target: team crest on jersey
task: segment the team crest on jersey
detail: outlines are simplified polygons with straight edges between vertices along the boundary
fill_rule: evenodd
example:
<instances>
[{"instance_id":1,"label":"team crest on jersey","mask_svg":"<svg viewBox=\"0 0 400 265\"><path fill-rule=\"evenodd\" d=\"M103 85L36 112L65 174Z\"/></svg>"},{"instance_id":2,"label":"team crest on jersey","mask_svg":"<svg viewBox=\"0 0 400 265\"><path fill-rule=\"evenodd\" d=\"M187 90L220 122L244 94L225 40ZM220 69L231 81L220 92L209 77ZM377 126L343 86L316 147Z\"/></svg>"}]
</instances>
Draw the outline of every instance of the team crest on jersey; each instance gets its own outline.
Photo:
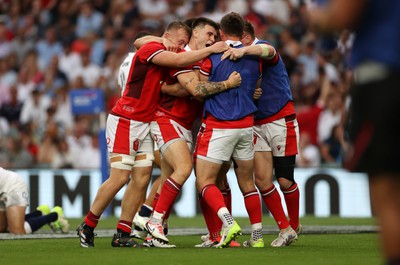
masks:
<instances>
[{"instance_id":1,"label":"team crest on jersey","mask_svg":"<svg viewBox=\"0 0 400 265\"><path fill-rule=\"evenodd\" d=\"M108 138L107 136L106 141L107 145L109 145L110 141L111 141L109 136Z\"/></svg>"},{"instance_id":2,"label":"team crest on jersey","mask_svg":"<svg viewBox=\"0 0 400 265\"><path fill-rule=\"evenodd\" d=\"M136 151L139 149L139 145L140 143L138 139L135 139L133 142L133 150Z\"/></svg>"},{"instance_id":3,"label":"team crest on jersey","mask_svg":"<svg viewBox=\"0 0 400 265\"><path fill-rule=\"evenodd\" d=\"M277 147L278 151L280 151L281 147L279 144Z\"/></svg>"}]
</instances>

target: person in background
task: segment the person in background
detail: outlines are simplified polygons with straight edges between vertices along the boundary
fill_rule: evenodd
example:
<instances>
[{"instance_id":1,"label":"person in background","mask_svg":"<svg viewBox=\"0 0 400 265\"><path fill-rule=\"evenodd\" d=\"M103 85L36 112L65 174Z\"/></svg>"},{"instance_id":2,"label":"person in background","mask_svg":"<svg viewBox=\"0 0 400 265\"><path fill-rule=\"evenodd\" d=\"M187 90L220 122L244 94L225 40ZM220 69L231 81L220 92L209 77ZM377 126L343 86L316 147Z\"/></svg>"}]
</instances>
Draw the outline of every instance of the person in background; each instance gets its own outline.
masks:
<instances>
[{"instance_id":1,"label":"person in background","mask_svg":"<svg viewBox=\"0 0 400 265\"><path fill-rule=\"evenodd\" d=\"M400 157L398 153L400 149L400 140L398 133L400 126L397 121L400 114L400 30L400 2L395 0L380 1L376 0L355 0L351 1L341 0L333 0L324 5L309 12L310 27L321 32L333 32L339 30L349 29L355 31L355 38L351 53L351 65L354 75L354 83L350 92L351 96L351 103L349 115L349 139L351 145L345 159L345 167L352 171L365 172L369 175L371 204L380 226L380 236L386 263L391 265L400 264L400 192Z\"/></svg>"},{"instance_id":2,"label":"person in background","mask_svg":"<svg viewBox=\"0 0 400 265\"><path fill-rule=\"evenodd\" d=\"M26 208L28 204L28 199L29 195L26 183L22 177L17 173L0 167L0 233L7 231L14 234L31 234L47 224L51 226L54 231L59 230L63 233L68 233L69 229L69 223L64 217L63 211L61 207L56 205L51 211L48 205L41 205L34 211L28 214L25 214Z\"/></svg>"}]
</instances>

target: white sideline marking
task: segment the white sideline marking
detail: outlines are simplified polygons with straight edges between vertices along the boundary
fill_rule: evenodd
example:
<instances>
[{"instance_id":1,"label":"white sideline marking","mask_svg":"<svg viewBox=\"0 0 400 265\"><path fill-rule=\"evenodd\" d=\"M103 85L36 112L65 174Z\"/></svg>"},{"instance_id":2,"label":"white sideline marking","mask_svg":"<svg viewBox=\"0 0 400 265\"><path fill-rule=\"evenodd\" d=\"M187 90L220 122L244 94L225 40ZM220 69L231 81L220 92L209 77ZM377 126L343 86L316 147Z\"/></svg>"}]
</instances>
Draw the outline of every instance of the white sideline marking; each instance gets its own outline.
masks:
<instances>
[{"instance_id":1,"label":"white sideline marking","mask_svg":"<svg viewBox=\"0 0 400 265\"><path fill-rule=\"evenodd\" d=\"M360 226L307 226L303 225L303 230L302 234L343 234L366 233L375 233L379 231L379 228L376 226L366 226L368 225ZM68 233L64 234L58 233L54 233L50 231L43 230L39 230L34 233L27 235L15 235L8 233L0 233L0 240L32 239L73 238L78 238L77 234L75 230L73 230ZM169 235L200 235L207 234L207 230L204 228L169 228ZM97 237L112 237L115 232L115 229L96 229L95 232L97 235ZM275 234L279 233L277 227L273 226L265 226L263 229L263 234ZM250 234L252 230L248 227L244 227L242 230L243 234Z\"/></svg>"}]
</instances>

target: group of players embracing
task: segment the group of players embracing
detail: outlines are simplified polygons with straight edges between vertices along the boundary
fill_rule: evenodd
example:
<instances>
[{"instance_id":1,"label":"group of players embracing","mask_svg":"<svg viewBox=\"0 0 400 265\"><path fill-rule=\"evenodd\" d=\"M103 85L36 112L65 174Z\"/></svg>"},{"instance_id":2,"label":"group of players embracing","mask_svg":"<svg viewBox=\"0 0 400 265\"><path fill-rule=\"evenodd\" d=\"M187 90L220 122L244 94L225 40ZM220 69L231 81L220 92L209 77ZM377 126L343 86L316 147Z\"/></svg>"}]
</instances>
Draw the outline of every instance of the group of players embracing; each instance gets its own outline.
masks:
<instances>
[{"instance_id":1,"label":"group of players embracing","mask_svg":"<svg viewBox=\"0 0 400 265\"><path fill-rule=\"evenodd\" d=\"M194 168L200 205L209 233L201 238L202 242L195 247L226 247L241 246L235 239L242 234L241 228L231 215L231 193L225 173L233 166L251 224L251 237L242 244L246 247L264 247L260 194L280 229L279 235L270 245L274 247L288 246L296 240L302 229L299 219L299 190L294 179L295 157L298 151L299 131L287 73L281 57L272 45L255 37L253 26L237 13L233 12L224 15L219 24L205 17L200 17L184 22L177 21L169 24L162 37L142 36L135 41L136 53L129 54L121 66L119 81L122 90L121 97L108 115L106 134L111 169L109 178L102 184L84 221L77 229L81 247L94 247L94 231L102 214L120 189L127 185L121 204L122 211L111 243L113 247L135 247L140 246L170 248L175 247L167 237L167 220L175 199ZM148 198L143 205L150 179L153 161L158 161L161 171L160 181L156 181ZM198 117L202 121L194 148L191 128ZM288 219L283 208L280 195L273 182L274 174L284 195ZM143 244L138 244L138 239L144 240Z\"/></svg>"}]
</instances>

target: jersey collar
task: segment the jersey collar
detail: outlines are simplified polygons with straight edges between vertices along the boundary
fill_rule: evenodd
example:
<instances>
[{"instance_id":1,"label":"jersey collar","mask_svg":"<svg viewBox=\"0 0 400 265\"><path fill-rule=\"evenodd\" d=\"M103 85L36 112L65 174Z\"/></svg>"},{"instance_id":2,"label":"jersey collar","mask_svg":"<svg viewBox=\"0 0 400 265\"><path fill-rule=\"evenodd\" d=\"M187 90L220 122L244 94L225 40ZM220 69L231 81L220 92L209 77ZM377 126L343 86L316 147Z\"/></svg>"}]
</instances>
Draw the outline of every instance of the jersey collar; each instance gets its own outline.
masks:
<instances>
[{"instance_id":1,"label":"jersey collar","mask_svg":"<svg viewBox=\"0 0 400 265\"><path fill-rule=\"evenodd\" d=\"M185 51L192 51L192 50L187 43L186 46L184 48Z\"/></svg>"},{"instance_id":2,"label":"jersey collar","mask_svg":"<svg viewBox=\"0 0 400 265\"><path fill-rule=\"evenodd\" d=\"M256 45L259 41L259 39L257 38L255 38L252 44L251 45L251 46Z\"/></svg>"},{"instance_id":3,"label":"jersey collar","mask_svg":"<svg viewBox=\"0 0 400 265\"><path fill-rule=\"evenodd\" d=\"M229 46L234 47L241 45L243 44L239 41L227 40L225 41Z\"/></svg>"}]
</instances>

